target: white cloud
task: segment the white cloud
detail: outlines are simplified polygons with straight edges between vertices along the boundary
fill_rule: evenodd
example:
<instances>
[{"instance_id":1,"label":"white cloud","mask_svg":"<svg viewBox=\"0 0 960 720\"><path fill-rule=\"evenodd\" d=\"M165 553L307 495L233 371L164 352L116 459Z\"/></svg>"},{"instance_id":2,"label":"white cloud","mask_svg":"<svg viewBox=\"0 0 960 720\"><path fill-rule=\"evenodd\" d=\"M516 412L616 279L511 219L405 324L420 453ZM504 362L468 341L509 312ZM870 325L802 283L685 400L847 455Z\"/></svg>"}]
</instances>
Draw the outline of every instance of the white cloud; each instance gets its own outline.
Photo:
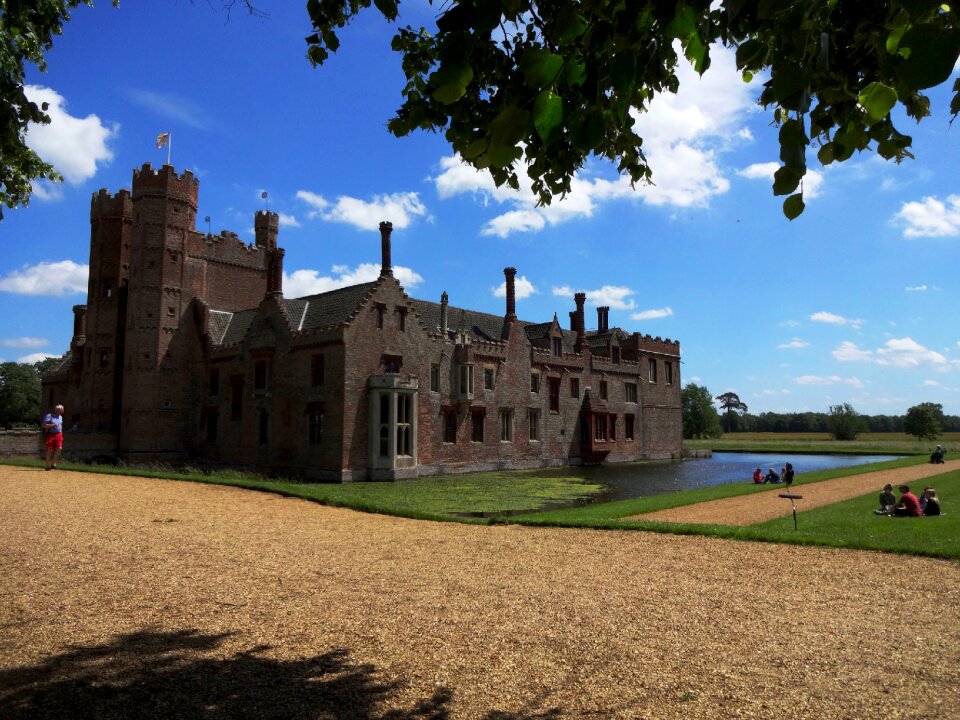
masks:
<instances>
[{"instance_id":1,"label":"white cloud","mask_svg":"<svg viewBox=\"0 0 960 720\"><path fill-rule=\"evenodd\" d=\"M778 344L777 347L779 349L798 349L810 346L809 345L809 342L802 340L798 338L793 338L790 342Z\"/></svg>"},{"instance_id":2,"label":"white cloud","mask_svg":"<svg viewBox=\"0 0 960 720\"><path fill-rule=\"evenodd\" d=\"M630 310L636 308L636 302L631 296L636 293L628 287L605 285L598 289L585 291L586 299L590 304L597 306L608 306L612 309L619 310ZM569 286L552 287L552 296L572 298L575 293L574 289Z\"/></svg>"},{"instance_id":3,"label":"white cloud","mask_svg":"<svg viewBox=\"0 0 960 720\"><path fill-rule=\"evenodd\" d=\"M834 358L842 362L861 362L900 368L913 368L923 366L931 366L944 368L948 366L948 362L945 356L921 345L911 338L890 338L883 347L872 350L860 349L852 342L842 342L832 353Z\"/></svg>"},{"instance_id":4,"label":"white cloud","mask_svg":"<svg viewBox=\"0 0 960 720\"><path fill-rule=\"evenodd\" d=\"M794 378L794 382L801 385L833 385L842 384L858 388L863 388L863 383L857 377L846 378L836 375L823 376L811 375L803 375Z\"/></svg>"},{"instance_id":5,"label":"white cloud","mask_svg":"<svg viewBox=\"0 0 960 720\"><path fill-rule=\"evenodd\" d=\"M66 110L66 101L60 94L46 87L26 85L24 90L28 98L37 104L48 103L47 114L52 122L45 125L29 124L26 135L26 144L44 160L50 163L72 184L78 184L92 177L96 172L98 163L106 163L113 159L113 153L107 143L117 137L119 126L106 127L97 115L91 114L84 118L72 117ZM52 191L49 186L37 183L37 196L42 199L56 199L60 197L59 191Z\"/></svg>"},{"instance_id":6,"label":"white cloud","mask_svg":"<svg viewBox=\"0 0 960 720\"><path fill-rule=\"evenodd\" d=\"M32 266L25 266L0 279L0 291L35 296L60 296L87 293L89 266L85 264L79 264L69 260L54 262L42 262Z\"/></svg>"},{"instance_id":7,"label":"white cloud","mask_svg":"<svg viewBox=\"0 0 960 720\"><path fill-rule=\"evenodd\" d=\"M48 353L38 352L39 353L34 353L23 356L17 359L16 362L22 364L33 364L52 357L59 357L61 356Z\"/></svg>"},{"instance_id":8,"label":"white cloud","mask_svg":"<svg viewBox=\"0 0 960 720\"><path fill-rule=\"evenodd\" d=\"M906 286L905 289L906 292L924 292L928 290L928 287L925 283L921 285L913 286Z\"/></svg>"},{"instance_id":9,"label":"white cloud","mask_svg":"<svg viewBox=\"0 0 960 720\"><path fill-rule=\"evenodd\" d=\"M539 292L534 285L524 276L515 278L514 290L515 292L515 299L519 301ZM492 290L495 297L506 297L506 280L497 287Z\"/></svg>"},{"instance_id":10,"label":"white cloud","mask_svg":"<svg viewBox=\"0 0 960 720\"><path fill-rule=\"evenodd\" d=\"M674 314L670 306L658 309L651 309L631 314L631 319L636 320L641 320L658 319L671 316Z\"/></svg>"},{"instance_id":11,"label":"white cloud","mask_svg":"<svg viewBox=\"0 0 960 720\"><path fill-rule=\"evenodd\" d=\"M43 347L49 344L49 340L44 338L26 337L8 338L0 340L0 347L21 348L38 348Z\"/></svg>"},{"instance_id":12,"label":"white cloud","mask_svg":"<svg viewBox=\"0 0 960 720\"><path fill-rule=\"evenodd\" d=\"M776 162L768 162L766 163L755 163L739 171L738 175L750 179L769 180L772 184L775 172L780 168L780 164ZM818 197L823 181L823 174L815 170L808 169L802 181L804 199L809 200Z\"/></svg>"},{"instance_id":13,"label":"white cloud","mask_svg":"<svg viewBox=\"0 0 960 720\"><path fill-rule=\"evenodd\" d=\"M379 277L381 266L377 263L364 263L352 269L347 266L338 265L332 266L330 275L322 276L318 271L310 269L297 270L290 274L284 273L283 287L285 296L293 298L322 293L340 288L374 281ZM410 268L395 265L392 269L394 277L407 289L413 288L424 280L421 276Z\"/></svg>"},{"instance_id":14,"label":"white cloud","mask_svg":"<svg viewBox=\"0 0 960 720\"><path fill-rule=\"evenodd\" d=\"M711 67L701 78L685 60L678 67L680 90L677 94L665 93L654 98L645 112L635 113L637 131L644 139L643 150L654 172L653 184L631 188L628 177L615 176L611 178L587 177L583 172L572 180L570 192L563 198L555 198L548 207L538 207L529 179L521 171L519 192L496 186L488 172L476 170L462 163L458 156L441 158L440 174L433 178L439 197L445 199L461 194L472 194L485 204L492 202L510 208L486 224L481 233L503 237L518 232L537 232L545 227L574 219L590 217L606 202L624 198L638 199L650 205L684 207L705 207L713 196L727 192L730 184L718 162L718 155L733 138L738 142L750 141L753 137L741 124L752 108L754 86L745 84L736 68L733 51L716 46L711 48ZM597 170L601 163L591 163L590 169Z\"/></svg>"},{"instance_id":15,"label":"white cloud","mask_svg":"<svg viewBox=\"0 0 960 720\"><path fill-rule=\"evenodd\" d=\"M801 324L797 321L793 320L789 320L780 323L779 326L783 327L787 327L792 328L797 327Z\"/></svg>"},{"instance_id":16,"label":"white cloud","mask_svg":"<svg viewBox=\"0 0 960 720\"><path fill-rule=\"evenodd\" d=\"M295 216L280 212L279 215L279 225L282 227L301 227L300 223Z\"/></svg>"},{"instance_id":17,"label":"white cloud","mask_svg":"<svg viewBox=\"0 0 960 720\"><path fill-rule=\"evenodd\" d=\"M810 316L811 321L829 324L842 325L849 325L857 330L865 322L860 319L851 319L826 311L819 311Z\"/></svg>"},{"instance_id":18,"label":"white cloud","mask_svg":"<svg viewBox=\"0 0 960 720\"><path fill-rule=\"evenodd\" d=\"M925 380L922 384L923 386L928 387L940 387L941 383L937 381L933 380Z\"/></svg>"},{"instance_id":19,"label":"white cloud","mask_svg":"<svg viewBox=\"0 0 960 720\"><path fill-rule=\"evenodd\" d=\"M180 96L147 90L133 90L128 94L134 103L153 111L159 115L174 121L179 124L198 129L204 129L208 127L209 123L206 112L192 102Z\"/></svg>"},{"instance_id":20,"label":"white cloud","mask_svg":"<svg viewBox=\"0 0 960 720\"><path fill-rule=\"evenodd\" d=\"M419 198L418 193L411 192L377 195L371 200L367 201L347 196L339 196L335 203L331 203L321 196L309 191L299 190L295 196L313 208L308 214L309 218L319 217L326 221L347 223L362 230L377 230L381 221L390 221L395 229L407 228L416 217L424 217L428 215L426 207Z\"/></svg>"},{"instance_id":21,"label":"white cloud","mask_svg":"<svg viewBox=\"0 0 960 720\"><path fill-rule=\"evenodd\" d=\"M904 203L892 220L893 225L904 227L903 236L909 238L932 237L947 237L960 235L960 195L949 195L944 203L935 197L926 197L921 202L913 201Z\"/></svg>"}]
</instances>

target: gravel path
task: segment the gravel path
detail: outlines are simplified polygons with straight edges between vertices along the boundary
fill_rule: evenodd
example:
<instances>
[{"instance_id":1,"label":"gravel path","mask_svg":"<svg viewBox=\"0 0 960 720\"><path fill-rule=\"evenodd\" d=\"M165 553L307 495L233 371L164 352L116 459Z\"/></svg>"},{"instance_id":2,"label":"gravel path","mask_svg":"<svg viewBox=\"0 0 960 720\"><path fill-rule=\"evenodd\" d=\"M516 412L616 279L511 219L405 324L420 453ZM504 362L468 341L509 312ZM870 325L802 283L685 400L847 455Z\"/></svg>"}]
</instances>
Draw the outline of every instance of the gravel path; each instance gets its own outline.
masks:
<instances>
[{"instance_id":1,"label":"gravel path","mask_svg":"<svg viewBox=\"0 0 960 720\"><path fill-rule=\"evenodd\" d=\"M784 484L771 485L769 491L699 503L655 512L631 516L625 519L688 523L699 523L744 526L766 521L792 513L790 500L778 497L780 493L788 492ZM862 474L792 487L789 493L801 495L802 499L796 501L798 512L856 497L875 491L878 497L885 483L893 484L895 495L900 496L896 491L899 484L914 484L913 490L918 497L923 486L935 482L917 482L960 468L960 459L940 464L928 464Z\"/></svg>"},{"instance_id":2,"label":"gravel path","mask_svg":"<svg viewBox=\"0 0 960 720\"><path fill-rule=\"evenodd\" d=\"M355 719L471 718L521 720L564 718L757 718L864 719L960 717L960 563L930 559L641 533L431 523L364 514L236 488L0 466L0 718Z\"/></svg>"}]
</instances>

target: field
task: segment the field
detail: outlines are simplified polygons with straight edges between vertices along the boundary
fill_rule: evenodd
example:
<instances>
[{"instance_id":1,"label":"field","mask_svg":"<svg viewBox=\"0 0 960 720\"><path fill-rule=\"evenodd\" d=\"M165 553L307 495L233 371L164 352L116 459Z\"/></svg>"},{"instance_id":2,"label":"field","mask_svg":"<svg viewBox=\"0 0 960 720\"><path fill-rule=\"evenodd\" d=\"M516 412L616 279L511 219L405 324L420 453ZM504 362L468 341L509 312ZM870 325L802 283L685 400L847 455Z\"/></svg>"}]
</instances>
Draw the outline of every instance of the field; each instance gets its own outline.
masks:
<instances>
[{"instance_id":1,"label":"field","mask_svg":"<svg viewBox=\"0 0 960 720\"><path fill-rule=\"evenodd\" d=\"M691 449L711 449L719 451L766 452L788 452L866 454L898 454L929 455L937 444L941 444L951 454L960 454L960 432L943 433L934 441L918 441L915 437L901 433L862 433L854 441L837 441L828 433L765 433L745 432L726 434L718 439L684 440L684 447Z\"/></svg>"}]
</instances>

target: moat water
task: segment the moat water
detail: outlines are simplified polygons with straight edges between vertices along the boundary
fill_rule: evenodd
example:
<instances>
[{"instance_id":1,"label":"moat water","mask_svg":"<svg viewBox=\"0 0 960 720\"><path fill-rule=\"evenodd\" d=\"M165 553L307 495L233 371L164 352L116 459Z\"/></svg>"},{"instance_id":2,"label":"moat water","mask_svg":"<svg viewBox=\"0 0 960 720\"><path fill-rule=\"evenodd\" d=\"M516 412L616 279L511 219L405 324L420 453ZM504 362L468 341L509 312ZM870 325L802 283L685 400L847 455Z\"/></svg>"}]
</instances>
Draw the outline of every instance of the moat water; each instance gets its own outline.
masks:
<instances>
[{"instance_id":1,"label":"moat water","mask_svg":"<svg viewBox=\"0 0 960 720\"><path fill-rule=\"evenodd\" d=\"M638 463L569 469L570 473L605 486L605 491L591 497L587 502L603 502L656 495L729 483L750 483L755 469L760 466L765 475L771 467L778 473L790 461L798 478L808 472L875 463L894 459L898 456L882 455L822 455L715 452L711 458L685 460L681 462L671 461ZM550 469L551 474L555 474L557 469Z\"/></svg>"}]
</instances>

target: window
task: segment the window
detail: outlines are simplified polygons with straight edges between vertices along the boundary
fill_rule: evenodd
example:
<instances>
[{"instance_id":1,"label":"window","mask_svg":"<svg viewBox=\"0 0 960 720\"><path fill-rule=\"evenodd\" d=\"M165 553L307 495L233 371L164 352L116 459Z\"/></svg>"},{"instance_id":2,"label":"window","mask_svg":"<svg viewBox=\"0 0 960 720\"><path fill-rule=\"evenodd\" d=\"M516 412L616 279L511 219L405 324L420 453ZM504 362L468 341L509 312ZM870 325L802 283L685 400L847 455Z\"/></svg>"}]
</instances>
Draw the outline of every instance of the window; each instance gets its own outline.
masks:
<instances>
[{"instance_id":1,"label":"window","mask_svg":"<svg viewBox=\"0 0 960 720\"><path fill-rule=\"evenodd\" d=\"M218 368L212 368L209 374L208 390L209 394L213 396L218 395L219 391L219 377L220 373Z\"/></svg>"},{"instance_id":2,"label":"window","mask_svg":"<svg viewBox=\"0 0 960 720\"><path fill-rule=\"evenodd\" d=\"M666 385L673 385L673 364L668 361L664 363L664 373L665 379L664 381Z\"/></svg>"},{"instance_id":3,"label":"window","mask_svg":"<svg viewBox=\"0 0 960 720\"><path fill-rule=\"evenodd\" d=\"M167 315L170 317L174 317L176 314L176 308L173 306L168 306L167 309Z\"/></svg>"},{"instance_id":4,"label":"window","mask_svg":"<svg viewBox=\"0 0 960 720\"><path fill-rule=\"evenodd\" d=\"M269 417L268 410L262 409L259 415L259 445L267 445L268 441Z\"/></svg>"},{"instance_id":5,"label":"window","mask_svg":"<svg viewBox=\"0 0 960 720\"><path fill-rule=\"evenodd\" d=\"M531 388L530 392L533 393L538 394L540 390L540 375L534 372L531 376Z\"/></svg>"},{"instance_id":6,"label":"window","mask_svg":"<svg viewBox=\"0 0 960 720\"><path fill-rule=\"evenodd\" d=\"M625 401L629 403L637 403L637 383L625 383Z\"/></svg>"},{"instance_id":7,"label":"window","mask_svg":"<svg viewBox=\"0 0 960 720\"><path fill-rule=\"evenodd\" d=\"M99 356L99 366L101 369L105 369L109 367L109 351L105 350L101 350Z\"/></svg>"},{"instance_id":8,"label":"window","mask_svg":"<svg viewBox=\"0 0 960 720\"><path fill-rule=\"evenodd\" d=\"M473 410L471 413L471 442L478 443L484 443L484 427L485 413L481 410Z\"/></svg>"},{"instance_id":9,"label":"window","mask_svg":"<svg viewBox=\"0 0 960 720\"><path fill-rule=\"evenodd\" d=\"M379 421L380 426L379 433L379 457L389 457L389 438L390 410L389 406L390 400L390 396L386 394L380 395L379 410Z\"/></svg>"},{"instance_id":10,"label":"window","mask_svg":"<svg viewBox=\"0 0 960 720\"><path fill-rule=\"evenodd\" d=\"M513 411L509 409L500 409L500 438L501 442L513 442Z\"/></svg>"},{"instance_id":11,"label":"window","mask_svg":"<svg viewBox=\"0 0 960 720\"><path fill-rule=\"evenodd\" d=\"M231 420L240 420L242 416L243 392L244 381L243 376L235 376L231 378Z\"/></svg>"},{"instance_id":12,"label":"window","mask_svg":"<svg viewBox=\"0 0 960 720\"><path fill-rule=\"evenodd\" d=\"M608 400L608 382L602 379L599 384L599 392L601 400Z\"/></svg>"},{"instance_id":13,"label":"window","mask_svg":"<svg viewBox=\"0 0 960 720\"><path fill-rule=\"evenodd\" d=\"M540 409L530 408L528 410L529 440L532 442L538 442L540 439Z\"/></svg>"},{"instance_id":14,"label":"window","mask_svg":"<svg viewBox=\"0 0 960 720\"><path fill-rule=\"evenodd\" d=\"M471 364L465 364L460 366L459 389L460 387L459 393L462 398L472 398L473 394L473 386L474 382L473 373L474 366Z\"/></svg>"},{"instance_id":15,"label":"window","mask_svg":"<svg viewBox=\"0 0 960 720\"><path fill-rule=\"evenodd\" d=\"M484 368L484 388L487 390L494 390L494 368Z\"/></svg>"},{"instance_id":16,"label":"window","mask_svg":"<svg viewBox=\"0 0 960 720\"><path fill-rule=\"evenodd\" d=\"M382 362L384 373L391 374L398 374L402 368L403 360L401 356L383 354L382 358Z\"/></svg>"},{"instance_id":17,"label":"window","mask_svg":"<svg viewBox=\"0 0 960 720\"><path fill-rule=\"evenodd\" d=\"M443 412L443 443L456 443L457 431L457 414L455 409L445 409Z\"/></svg>"},{"instance_id":18,"label":"window","mask_svg":"<svg viewBox=\"0 0 960 720\"><path fill-rule=\"evenodd\" d=\"M267 383L267 360L258 360L255 362L254 373L254 390L265 390Z\"/></svg>"},{"instance_id":19,"label":"window","mask_svg":"<svg viewBox=\"0 0 960 720\"><path fill-rule=\"evenodd\" d=\"M594 439L598 442L605 442L607 439L607 415L596 415L594 418Z\"/></svg>"},{"instance_id":20,"label":"window","mask_svg":"<svg viewBox=\"0 0 960 720\"><path fill-rule=\"evenodd\" d=\"M384 324L384 320L385 306L383 303L376 303L374 307L376 314L376 325L377 329L383 329Z\"/></svg>"},{"instance_id":21,"label":"window","mask_svg":"<svg viewBox=\"0 0 960 720\"><path fill-rule=\"evenodd\" d=\"M611 414L608 419L608 424L609 438L611 442L616 442L616 422L617 418L616 415Z\"/></svg>"},{"instance_id":22,"label":"window","mask_svg":"<svg viewBox=\"0 0 960 720\"><path fill-rule=\"evenodd\" d=\"M560 412L560 378L549 377L548 379L549 389L549 407L551 412Z\"/></svg>"},{"instance_id":23,"label":"window","mask_svg":"<svg viewBox=\"0 0 960 720\"><path fill-rule=\"evenodd\" d=\"M552 355L558 357L562 357L563 352L562 338L556 337L552 339Z\"/></svg>"},{"instance_id":24,"label":"window","mask_svg":"<svg viewBox=\"0 0 960 720\"><path fill-rule=\"evenodd\" d=\"M430 390L433 392L439 392L440 388L440 372L438 364L432 364L430 371Z\"/></svg>"},{"instance_id":25,"label":"window","mask_svg":"<svg viewBox=\"0 0 960 720\"><path fill-rule=\"evenodd\" d=\"M111 298L113 294L113 283L111 280L103 281L102 288L102 298L107 299Z\"/></svg>"},{"instance_id":26,"label":"window","mask_svg":"<svg viewBox=\"0 0 960 720\"><path fill-rule=\"evenodd\" d=\"M324 354L314 354L311 358L311 366L310 370L311 384L314 387L323 386L325 379L325 358Z\"/></svg>"},{"instance_id":27,"label":"window","mask_svg":"<svg viewBox=\"0 0 960 720\"><path fill-rule=\"evenodd\" d=\"M579 384L579 378L574 377L570 379L570 393L572 398L579 398L580 393Z\"/></svg>"},{"instance_id":28,"label":"window","mask_svg":"<svg viewBox=\"0 0 960 720\"><path fill-rule=\"evenodd\" d=\"M399 330L405 333L406 326L407 308L398 307L397 310L398 316Z\"/></svg>"},{"instance_id":29,"label":"window","mask_svg":"<svg viewBox=\"0 0 960 720\"><path fill-rule=\"evenodd\" d=\"M309 443L314 445L320 444L322 440L324 420L324 407L320 404L310 404L307 409L308 417L308 435Z\"/></svg>"},{"instance_id":30,"label":"window","mask_svg":"<svg viewBox=\"0 0 960 720\"><path fill-rule=\"evenodd\" d=\"M624 416L625 422L625 441L634 441L634 428L635 416L632 414L628 414Z\"/></svg>"},{"instance_id":31,"label":"window","mask_svg":"<svg viewBox=\"0 0 960 720\"><path fill-rule=\"evenodd\" d=\"M611 351L612 353L612 362L615 364L620 364L621 360L621 350L619 346L614 346Z\"/></svg>"},{"instance_id":32,"label":"window","mask_svg":"<svg viewBox=\"0 0 960 720\"><path fill-rule=\"evenodd\" d=\"M657 383L657 369L656 360L652 358L648 360L648 378L650 383Z\"/></svg>"},{"instance_id":33,"label":"window","mask_svg":"<svg viewBox=\"0 0 960 720\"><path fill-rule=\"evenodd\" d=\"M410 395L406 394L398 394L396 397L397 404L396 413L397 437L396 452L397 456L408 456L412 455L412 399Z\"/></svg>"}]
</instances>

